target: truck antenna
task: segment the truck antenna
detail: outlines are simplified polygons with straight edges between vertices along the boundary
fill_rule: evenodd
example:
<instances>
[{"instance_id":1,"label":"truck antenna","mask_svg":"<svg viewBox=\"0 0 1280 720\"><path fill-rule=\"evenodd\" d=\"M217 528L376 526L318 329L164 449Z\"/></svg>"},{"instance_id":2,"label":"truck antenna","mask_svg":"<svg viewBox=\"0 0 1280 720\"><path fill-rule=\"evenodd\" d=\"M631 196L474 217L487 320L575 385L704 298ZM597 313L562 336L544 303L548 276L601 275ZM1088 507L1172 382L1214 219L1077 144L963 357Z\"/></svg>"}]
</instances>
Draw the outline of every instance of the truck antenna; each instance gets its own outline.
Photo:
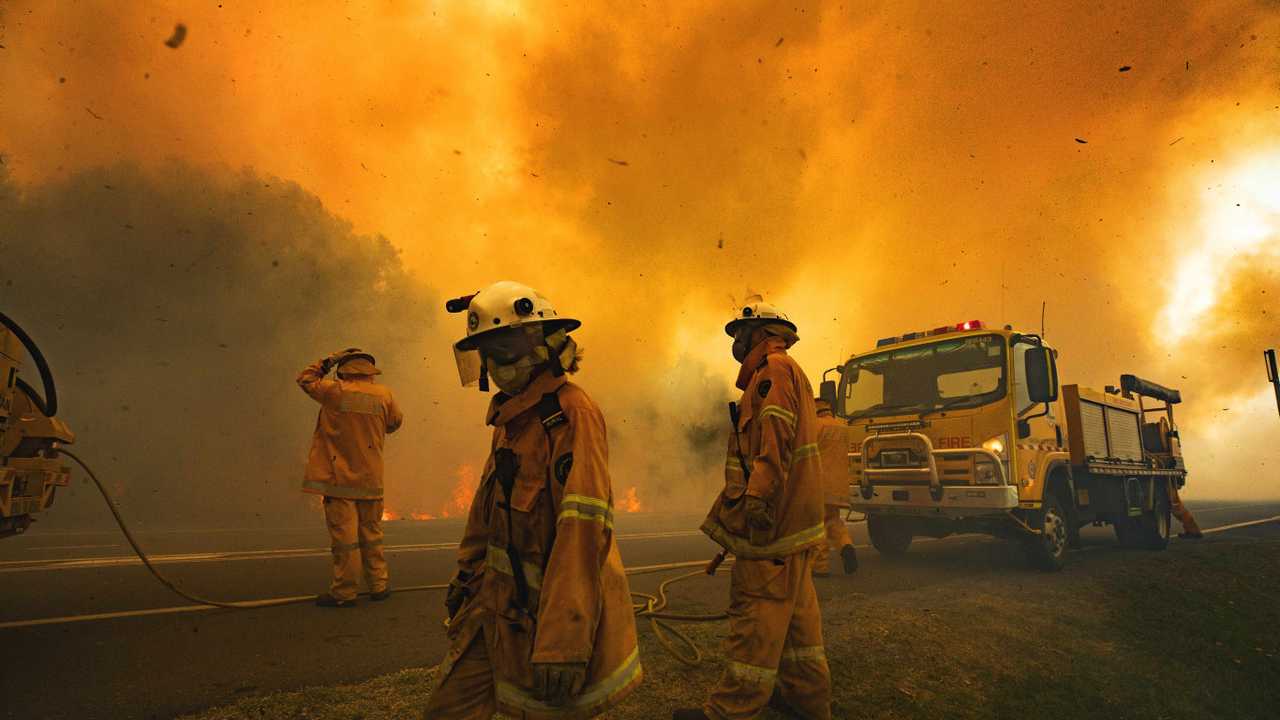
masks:
<instances>
[{"instance_id":1,"label":"truck antenna","mask_svg":"<svg viewBox=\"0 0 1280 720\"><path fill-rule=\"evenodd\" d=\"M1040 336L1043 341L1045 334L1045 313L1046 301L1042 301L1041 315L1040 330Z\"/></svg>"}]
</instances>

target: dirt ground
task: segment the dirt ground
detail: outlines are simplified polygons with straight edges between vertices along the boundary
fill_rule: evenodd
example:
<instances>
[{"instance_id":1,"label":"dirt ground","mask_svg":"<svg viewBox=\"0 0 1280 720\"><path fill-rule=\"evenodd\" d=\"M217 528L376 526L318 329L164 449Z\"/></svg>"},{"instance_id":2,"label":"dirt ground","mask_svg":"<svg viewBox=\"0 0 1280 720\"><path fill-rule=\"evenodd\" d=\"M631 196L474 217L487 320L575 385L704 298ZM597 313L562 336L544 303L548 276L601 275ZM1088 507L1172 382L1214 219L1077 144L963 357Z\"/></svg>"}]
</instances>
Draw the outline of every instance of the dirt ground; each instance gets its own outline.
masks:
<instances>
[{"instance_id":1,"label":"dirt ground","mask_svg":"<svg viewBox=\"0 0 1280 720\"><path fill-rule=\"evenodd\" d=\"M1200 543L1178 543L1166 553L1111 551L1089 553L1057 575L1029 572L1016 581L976 577L873 596L850 592L839 577L820 581L827 649L834 684L834 718L984 718L1001 717L1196 718L1275 718L1280 690L1280 540L1222 537ZM316 688L251 698L189 716L185 720L244 720L265 718L364 719L419 717L428 695L433 669L410 669L355 685ZM719 676L723 661L719 648L724 622L681 626L707 651L707 659L695 669L678 664L658 645L646 621L640 629L647 681L608 717L617 720L667 718L672 708L699 704ZM784 717L766 709L761 718ZM682 607L677 589L672 604Z\"/></svg>"}]
</instances>

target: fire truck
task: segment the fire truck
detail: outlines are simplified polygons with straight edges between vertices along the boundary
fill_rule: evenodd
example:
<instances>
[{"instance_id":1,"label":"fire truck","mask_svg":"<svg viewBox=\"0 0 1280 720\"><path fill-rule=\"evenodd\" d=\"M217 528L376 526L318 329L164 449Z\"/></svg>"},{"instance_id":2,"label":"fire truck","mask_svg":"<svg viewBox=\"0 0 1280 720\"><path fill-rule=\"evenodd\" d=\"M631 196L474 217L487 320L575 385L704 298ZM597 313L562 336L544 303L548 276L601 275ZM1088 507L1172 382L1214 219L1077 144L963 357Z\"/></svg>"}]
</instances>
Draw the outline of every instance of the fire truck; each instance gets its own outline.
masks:
<instances>
[{"instance_id":1,"label":"fire truck","mask_svg":"<svg viewBox=\"0 0 1280 720\"><path fill-rule=\"evenodd\" d=\"M1099 391L1077 385L1059 386L1056 352L1037 335L970 321L879 340L873 351L855 355L825 374L819 390L841 420L849 450L850 508L865 513L872 545L884 556L901 556L917 536L939 538L958 533L983 533L1022 542L1032 564L1046 570L1059 570L1083 526L1111 524L1122 546L1163 550L1170 539L1171 496L1186 483L1186 471L1172 409L1182 401L1179 392L1132 375L1122 375L1118 386Z\"/></svg>"}]
</instances>

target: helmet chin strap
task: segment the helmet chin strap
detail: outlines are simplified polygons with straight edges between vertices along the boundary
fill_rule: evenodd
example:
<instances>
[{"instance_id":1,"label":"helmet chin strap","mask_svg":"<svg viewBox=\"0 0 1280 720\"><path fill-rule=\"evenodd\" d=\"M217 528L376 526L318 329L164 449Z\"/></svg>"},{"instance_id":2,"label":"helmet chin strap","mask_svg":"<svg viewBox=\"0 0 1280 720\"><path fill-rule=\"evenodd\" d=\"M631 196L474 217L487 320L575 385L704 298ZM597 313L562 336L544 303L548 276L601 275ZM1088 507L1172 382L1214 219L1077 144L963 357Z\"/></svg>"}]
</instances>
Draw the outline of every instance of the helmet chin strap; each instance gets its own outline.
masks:
<instances>
[{"instance_id":1,"label":"helmet chin strap","mask_svg":"<svg viewBox=\"0 0 1280 720\"><path fill-rule=\"evenodd\" d=\"M487 368L482 362L478 382L479 391L488 393L490 390L489 381Z\"/></svg>"}]
</instances>

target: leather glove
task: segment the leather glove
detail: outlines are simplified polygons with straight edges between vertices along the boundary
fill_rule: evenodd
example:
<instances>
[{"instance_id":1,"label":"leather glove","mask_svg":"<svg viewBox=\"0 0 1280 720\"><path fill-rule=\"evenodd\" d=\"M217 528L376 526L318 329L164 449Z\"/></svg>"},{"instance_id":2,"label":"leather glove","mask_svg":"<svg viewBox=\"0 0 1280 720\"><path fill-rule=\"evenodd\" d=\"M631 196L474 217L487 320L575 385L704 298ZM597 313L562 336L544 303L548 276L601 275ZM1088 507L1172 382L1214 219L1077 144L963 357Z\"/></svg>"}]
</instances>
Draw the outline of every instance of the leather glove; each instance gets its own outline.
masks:
<instances>
[{"instance_id":1,"label":"leather glove","mask_svg":"<svg viewBox=\"0 0 1280 720\"><path fill-rule=\"evenodd\" d=\"M469 594L466 584L467 579L459 575L452 580L447 591L445 603L450 621L454 617L461 608Z\"/></svg>"},{"instance_id":2,"label":"leather glove","mask_svg":"<svg viewBox=\"0 0 1280 720\"><path fill-rule=\"evenodd\" d=\"M564 705L580 694L586 682L587 670L587 663L534 663L532 667L534 678L534 696L549 705L557 707Z\"/></svg>"},{"instance_id":3,"label":"leather glove","mask_svg":"<svg viewBox=\"0 0 1280 720\"><path fill-rule=\"evenodd\" d=\"M772 514L765 500L755 496L747 495L745 499L745 508L747 524L752 529L760 531L770 530L773 526L773 519Z\"/></svg>"}]
</instances>

